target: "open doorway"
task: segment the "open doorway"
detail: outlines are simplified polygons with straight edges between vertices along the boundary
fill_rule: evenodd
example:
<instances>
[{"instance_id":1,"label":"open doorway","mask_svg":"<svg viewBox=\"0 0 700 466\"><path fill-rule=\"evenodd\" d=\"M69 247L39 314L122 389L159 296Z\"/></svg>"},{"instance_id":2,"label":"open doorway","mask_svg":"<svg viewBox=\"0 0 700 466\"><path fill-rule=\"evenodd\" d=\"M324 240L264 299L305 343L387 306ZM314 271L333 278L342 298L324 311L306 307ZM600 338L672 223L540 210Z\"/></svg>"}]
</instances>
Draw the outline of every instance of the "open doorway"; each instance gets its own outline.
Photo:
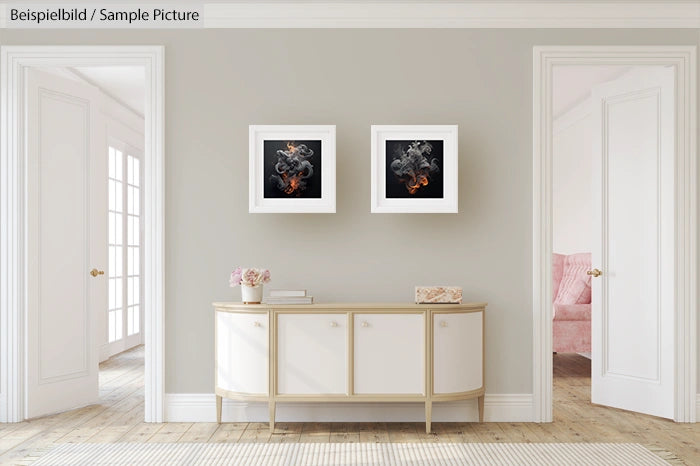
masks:
<instances>
[{"instance_id":1,"label":"open doorway","mask_svg":"<svg viewBox=\"0 0 700 466\"><path fill-rule=\"evenodd\" d=\"M553 183L552 188L553 252L552 256L554 383L554 400L558 398L557 387L566 384L573 373L579 381L586 380L574 367L583 368L590 359L590 402L672 419L674 415L673 293L668 284L673 283L674 217L673 202L675 70L669 66L561 66L553 68Z\"/></svg>"},{"instance_id":2,"label":"open doorway","mask_svg":"<svg viewBox=\"0 0 700 466\"><path fill-rule=\"evenodd\" d=\"M585 322L587 312L570 306L590 306L591 402L693 423L695 416L695 311L696 293L695 244L696 240L695 105L695 47L579 47L534 47L533 257L534 421L552 421L553 350L562 348L582 363L587 339L560 328L559 336L568 341L555 343L554 321ZM584 143L560 142L571 154L591 146L590 224L591 251L579 250L587 245L575 245L575 252L565 251L562 270L557 271L555 243L555 176L557 168L554 138L555 119L568 109L554 96L558 68L575 79L598 74L597 84L590 80L592 131ZM580 227L559 240L558 248L586 232L587 226ZM576 166L571 172L581 176L567 183L579 183L586 178L586 171ZM577 210L558 211L559 221ZM579 274L567 274L567 265ZM581 373L588 374L584 361ZM585 134L583 123L577 130Z\"/></svg>"},{"instance_id":3,"label":"open doorway","mask_svg":"<svg viewBox=\"0 0 700 466\"><path fill-rule=\"evenodd\" d=\"M73 47L2 46L3 138L1 149L5 180L0 191L0 215L3 219L2 244L23 253L2 258L3 276L2 317L0 365L4 383L0 389L0 421L11 422L99 402L108 390L107 380L137 389L144 396L137 416L150 423L163 421L163 47L151 46ZM114 354L125 377L99 377L99 362L115 370ZM126 369L128 360L135 361L132 370Z\"/></svg>"}]
</instances>

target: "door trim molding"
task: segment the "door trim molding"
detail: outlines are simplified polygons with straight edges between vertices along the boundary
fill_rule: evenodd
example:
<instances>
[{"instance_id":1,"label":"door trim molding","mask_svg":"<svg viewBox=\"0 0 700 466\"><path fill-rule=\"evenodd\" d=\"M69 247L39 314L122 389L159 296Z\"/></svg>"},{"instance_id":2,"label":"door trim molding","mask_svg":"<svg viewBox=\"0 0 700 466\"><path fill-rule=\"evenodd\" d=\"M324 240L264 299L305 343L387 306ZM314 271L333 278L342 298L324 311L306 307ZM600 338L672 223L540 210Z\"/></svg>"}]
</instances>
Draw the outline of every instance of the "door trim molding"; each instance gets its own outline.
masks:
<instances>
[{"instance_id":1,"label":"door trim molding","mask_svg":"<svg viewBox=\"0 0 700 466\"><path fill-rule=\"evenodd\" d=\"M69 67L108 65L143 66L145 70L146 96L144 165L145 174L144 211L145 233L144 239L145 293L145 422L162 422L164 395L164 193L164 46L1 46L0 51L0 222L3 226L0 236L0 422L20 422L26 418L25 391L25 325L27 308L26 245L26 188L25 184L26 150L24 146L24 123L23 114L26 68L36 66Z\"/></svg>"},{"instance_id":2,"label":"door trim molding","mask_svg":"<svg viewBox=\"0 0 700 466\"><path fill-rule=\"evenodd\" d=\"M676 305L675 355L676 359L675 380L674 420L678 422L696 422L697 352L697 185L696 46L535 46L533 50L533 297L532 307L533 327L533 421L538 422L552 422L552 282L551 278L552 230L552 139L553 132L552 71L554 65L664 65L676 67L676 108L675 213L676 281L674 285Z\"/></svg>"}]
</instances>

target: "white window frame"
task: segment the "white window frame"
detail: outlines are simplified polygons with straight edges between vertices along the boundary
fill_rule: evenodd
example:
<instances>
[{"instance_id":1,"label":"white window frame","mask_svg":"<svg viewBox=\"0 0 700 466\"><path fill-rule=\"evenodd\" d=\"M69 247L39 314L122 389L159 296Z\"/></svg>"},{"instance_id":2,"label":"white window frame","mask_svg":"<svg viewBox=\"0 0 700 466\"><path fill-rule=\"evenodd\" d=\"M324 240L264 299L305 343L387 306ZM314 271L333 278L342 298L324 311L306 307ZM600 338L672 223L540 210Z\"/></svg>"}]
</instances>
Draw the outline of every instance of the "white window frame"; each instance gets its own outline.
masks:
<instances>
[{"instance_id":1,"label":"white window frame","mask_svg":"<svg viewBox=\"0 0 700 466\"><path fill-rule=\"evenodd\" d=\"M113 148L122 152L123 156L123 186L122 197L123 201L122 224L122 271L123 275L122 298L122 336L113 342L109 342L109 323L107 318L104 326L106 349L103 353L108 357L119 353L143 343L144 315L143 309L144 297L144 249L143 245L144 231L143 215L144 211L144 177L143 170L139 169L139 233L140 237L139 252L139 276L140 280L139 295L139 332L128 336L128 330L127 275L126 271L128 266L127 257L128 246L127 221L128 212L127 203L128 196L127 165L127 157L131 156L140 160L140 167L143 167L143 151L135 145L125 141L123 137L114 135L115 130L112 126L108 125L107 149ZM109 312L108 308L104 310L107 317Z\"/></svg>"}]
</instances>

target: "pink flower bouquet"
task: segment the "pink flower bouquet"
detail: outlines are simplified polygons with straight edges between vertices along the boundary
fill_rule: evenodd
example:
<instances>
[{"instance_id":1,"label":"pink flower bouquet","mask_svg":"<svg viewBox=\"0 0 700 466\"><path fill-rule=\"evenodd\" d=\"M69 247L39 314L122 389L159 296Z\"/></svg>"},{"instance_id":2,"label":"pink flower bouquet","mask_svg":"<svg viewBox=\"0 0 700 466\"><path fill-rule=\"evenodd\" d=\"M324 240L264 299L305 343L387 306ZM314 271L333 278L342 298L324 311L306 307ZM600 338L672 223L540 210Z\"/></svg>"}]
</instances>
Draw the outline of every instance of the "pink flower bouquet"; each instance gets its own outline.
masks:
<instances>
[{"instance_id":1,"label":"pink flower bouquet","mask_svg":"<svg viewBox=\"0 0 700 466\"><path fill-rule=\"evenodd\" d=\"M234 287L239 285L244 286L255 287L270 281L270 271L267 269L253 268L246 268L238 267L231 273L230 280L230 286Z\"/></svg>"}]
</instances>

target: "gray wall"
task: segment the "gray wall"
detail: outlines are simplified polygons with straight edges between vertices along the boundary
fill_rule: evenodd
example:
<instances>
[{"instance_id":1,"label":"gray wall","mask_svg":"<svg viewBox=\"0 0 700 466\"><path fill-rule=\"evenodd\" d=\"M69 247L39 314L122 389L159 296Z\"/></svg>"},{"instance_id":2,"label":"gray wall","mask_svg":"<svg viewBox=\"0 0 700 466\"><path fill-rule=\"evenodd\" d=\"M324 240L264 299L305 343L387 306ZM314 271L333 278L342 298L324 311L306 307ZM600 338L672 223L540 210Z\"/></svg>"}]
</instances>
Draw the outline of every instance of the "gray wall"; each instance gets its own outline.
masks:
<instances>
[{"instance_id":1,"label":"gray wall","mask_svg":"<svg viewBox=\"0 0 700 466\"><path fill-rule=\"evenodd\" d=\"M491 393L531 393L531 264L532 46L576 44L698 44L698 30L298 30L40 31L0 30L1 44L163 44L166 48L166 392L213 392L213 321L211 301L240 299L239 290L228 288L227 276L235 265L265 266L271 268L274 287L305 287L320 301L412 301L413 285L446 283L464 286L466 300L489 301L487 316L487 390ZM370 124L459 124L459 214L407 215L369 214ZM248 124L337 124L337 214L248 214Z\"/></svg>"}]
</instances>

